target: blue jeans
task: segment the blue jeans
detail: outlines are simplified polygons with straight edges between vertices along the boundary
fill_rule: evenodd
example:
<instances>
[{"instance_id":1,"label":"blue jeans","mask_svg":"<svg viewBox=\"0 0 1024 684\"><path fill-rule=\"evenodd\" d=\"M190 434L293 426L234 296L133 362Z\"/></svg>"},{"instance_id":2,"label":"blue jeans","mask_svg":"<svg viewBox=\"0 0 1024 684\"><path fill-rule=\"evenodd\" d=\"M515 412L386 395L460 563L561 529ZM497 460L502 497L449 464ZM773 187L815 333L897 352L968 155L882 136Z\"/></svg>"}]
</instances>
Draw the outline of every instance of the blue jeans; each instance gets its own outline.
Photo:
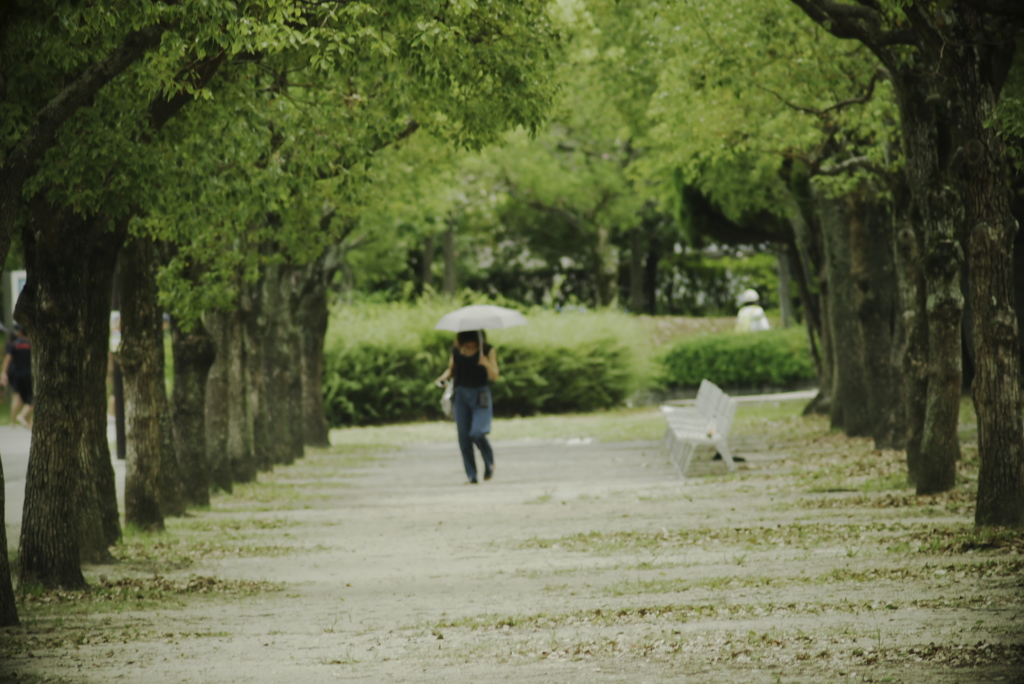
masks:
<instances>
[{"instance_id":1,"label":"blue jeans","mask_svg":"<svg viewBox=\"0 0 1024 684\"><path fill-rule=\"evenodd\" d=\"M456 386L454 391L453 412L458 434L459 447L462 454L466 473L469 480L475 480L477 476L473 447L474 443L479 449L487 471L491 470L494 464L492 448L486 436L490 432L493 415L493 403L489 387L468 387ZM480 407L480 397L484 393L487 397L487 407Z\"/></svg>"}]
</instances>

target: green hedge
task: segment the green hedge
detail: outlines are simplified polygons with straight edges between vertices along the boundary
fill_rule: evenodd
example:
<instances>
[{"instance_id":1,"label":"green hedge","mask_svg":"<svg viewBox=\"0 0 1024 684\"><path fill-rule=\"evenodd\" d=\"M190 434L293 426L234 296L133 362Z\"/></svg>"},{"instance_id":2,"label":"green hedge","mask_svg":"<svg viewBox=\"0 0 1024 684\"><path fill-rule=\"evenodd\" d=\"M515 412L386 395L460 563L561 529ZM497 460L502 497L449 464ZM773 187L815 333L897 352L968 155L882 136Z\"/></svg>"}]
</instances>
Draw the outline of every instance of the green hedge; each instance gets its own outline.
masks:
<instances>
[{"instance_id":1,"label":"green hedge","mask_svg":"<svg viewBox=\"0 0 1024 684\"><path fill-rule=\"evenodd\" d=\"M548 311L530 311L528 326L489 333L489 340L496 348L502 377L493 387L496 414L505 416L596 410L620 405L651 376L645 365L643 330L626 315L612 312L559 314ZM447 311L462 305L435 301L418 304L360 304L344 306L334 313L325 348L325 405L329 422L334 426L408 421L441 417L439 407L440 390L431 383L445 369L454 334L432 330L435 321Z\"/></svg>"},{"instance_id":2,"label":"green hedge","mask_svg":"<svg viewBox=\"0 0 1024 684\"><path fill-rule=\"evenodd\" d=\"M706 378L724 388L753 388L765 386L784 387L815 379L816 375L808 346L806 330L800 327L745 334L723 333L686 339L675 344L660 357L662 368L661 383L670 388L690 388L699 386L701 380Z\"/></svg>"}]
</instances>

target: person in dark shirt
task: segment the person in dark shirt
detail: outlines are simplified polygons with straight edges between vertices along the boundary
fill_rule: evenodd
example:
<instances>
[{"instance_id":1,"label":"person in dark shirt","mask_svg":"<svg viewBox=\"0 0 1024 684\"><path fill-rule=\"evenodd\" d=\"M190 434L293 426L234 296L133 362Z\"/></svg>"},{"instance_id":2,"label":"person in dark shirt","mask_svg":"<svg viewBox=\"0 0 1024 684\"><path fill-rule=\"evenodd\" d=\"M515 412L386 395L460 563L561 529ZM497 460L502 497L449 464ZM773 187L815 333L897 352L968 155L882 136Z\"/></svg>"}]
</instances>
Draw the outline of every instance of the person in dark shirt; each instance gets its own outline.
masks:
<instances>
[{"instance_id":1,"label":"person in dark shirt","mask_svg":"<svg viewBox=\"0 0 1024 684\"><path fill-rule=\"evenodd\" d=\"M11 416L19 424L27 428L31 428L31 419L33 408L31 364L31 344L28 336L20 324L14 323L14 337L6 344L6 353L0 375L0 384L4 387L10 386L15 391L11 407Z\"/></svg>"},{"instance_id":2,"label":"person in dark shirt","mask_svg":"<svg viewBox=\"0 0 1024 684\"><path fill-rule=\"evenodd\" d=\"M484 480L491 479L495 469L493 451L487 438L493 418L493 404L489 383L498 379L499 375L496 353L493 347L487 344L483 331L467 331L457 333L456 343L451 352L447 370L435 381L439 384L454 379L453 415L456 423L459 444L469 484L478 483L474 445L479 449L484 462ZM479 348L482 340L484 349Z\"/></svg>"}]
</instances>

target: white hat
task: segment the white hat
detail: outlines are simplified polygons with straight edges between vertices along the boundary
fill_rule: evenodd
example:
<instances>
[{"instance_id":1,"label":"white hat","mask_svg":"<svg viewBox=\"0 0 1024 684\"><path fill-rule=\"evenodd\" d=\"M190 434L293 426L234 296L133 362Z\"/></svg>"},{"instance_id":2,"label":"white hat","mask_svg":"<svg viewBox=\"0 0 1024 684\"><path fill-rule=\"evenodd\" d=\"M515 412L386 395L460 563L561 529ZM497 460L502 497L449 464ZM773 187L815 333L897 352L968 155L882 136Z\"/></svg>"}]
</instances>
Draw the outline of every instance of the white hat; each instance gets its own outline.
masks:
<instances>
[{"instance_id":1,"label":"white hat","mask_svg":"<svg viewBox=\"0 0 1024 684\"><path fill-rule=\"evenodd\" d=\"M759 295L754 289L747 289L740 294L737 298L737 305L744 305L759 301Z\"/></svg>"}]
</instances>

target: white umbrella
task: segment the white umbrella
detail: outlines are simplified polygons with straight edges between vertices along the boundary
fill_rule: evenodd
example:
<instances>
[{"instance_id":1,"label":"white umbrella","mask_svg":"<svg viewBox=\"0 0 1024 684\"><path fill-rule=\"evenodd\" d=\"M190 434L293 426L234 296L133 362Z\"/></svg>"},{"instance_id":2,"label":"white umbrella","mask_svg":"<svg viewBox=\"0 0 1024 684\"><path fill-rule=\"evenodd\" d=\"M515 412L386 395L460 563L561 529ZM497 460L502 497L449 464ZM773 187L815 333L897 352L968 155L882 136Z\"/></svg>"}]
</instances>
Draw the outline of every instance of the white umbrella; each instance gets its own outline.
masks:
<instances>
[{"instance_id":1,"label":"white umbrella","mask_svg":"<svg viewBox=\"0 0 1024 684\"><path fill-rule=\"evenodd\" d=\"M435 326L435 330L444 330L458 332L488 329L502 329L527 324L527 320L523 314L514 310L494 305L470 305L449 313L442 317Z\"/></svg>"}]
</instances>

